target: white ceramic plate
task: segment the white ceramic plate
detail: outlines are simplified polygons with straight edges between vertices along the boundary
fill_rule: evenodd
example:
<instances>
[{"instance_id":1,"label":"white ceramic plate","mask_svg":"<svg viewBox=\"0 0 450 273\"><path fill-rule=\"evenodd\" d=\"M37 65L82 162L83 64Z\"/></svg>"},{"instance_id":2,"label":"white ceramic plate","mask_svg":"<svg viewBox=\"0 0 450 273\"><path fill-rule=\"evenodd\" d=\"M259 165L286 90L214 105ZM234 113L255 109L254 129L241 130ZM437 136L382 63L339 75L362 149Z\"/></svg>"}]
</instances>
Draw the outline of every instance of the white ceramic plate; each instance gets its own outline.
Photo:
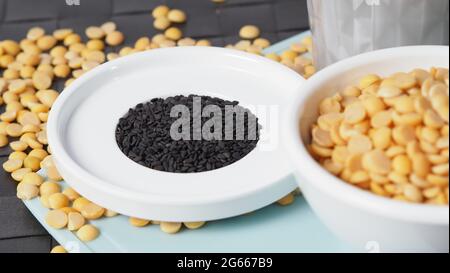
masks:
<instances>
[{"instance_id":1,"label":"white ceramic plate","mask_svg":"<svg viewBox=\"0 0 450 273\"><path fill-rule=\"evenodd\" d=\"M97 67L77 80L65 89L52 108L48 124L48 137L55 162L66 182L85 197L100 205L123 214L142 218L169 221L188 221L211 220L234 216L258 209L275 201L294 189L295 185L290 175L291 169L280 144L279 125L284 107L304 81L298 74L279 64L262 57L233 50L208 47L182 47L148 51L117 59ZM133 106L156 97L165 97L179 94L192 94L216 96L225 99L238 101L245 107L255 106L267 110L266 114L257 109L256 113L263 127L257 148L241 160L224 168L202 173L179 174L156 171L140 165L127 158L118 148L115 138L115 131L118 120ZM278 107L279 113L270 112Z\"/></svg>"}]
</instances>

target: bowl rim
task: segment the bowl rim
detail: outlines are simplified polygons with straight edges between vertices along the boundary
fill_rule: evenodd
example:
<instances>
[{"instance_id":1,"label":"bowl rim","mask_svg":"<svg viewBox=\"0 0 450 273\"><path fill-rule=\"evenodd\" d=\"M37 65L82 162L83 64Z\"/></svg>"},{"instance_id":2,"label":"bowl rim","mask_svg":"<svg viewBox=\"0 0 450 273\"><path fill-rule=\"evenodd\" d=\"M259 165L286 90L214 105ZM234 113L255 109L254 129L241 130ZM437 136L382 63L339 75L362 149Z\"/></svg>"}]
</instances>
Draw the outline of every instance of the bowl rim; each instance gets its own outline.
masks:
<instances>
[{"instance_id":1,"label":"bowl rim","mask_svg":"<svg viewBox=\"0 0 450 273\"><path fill-rule=\"evenodd\" d=\"M346 183L326 170L311 156L299 134L299 118L304 114L303 107L307 104L317 88L330 78L340 74L350 68L392 56L401 57L421 56L425 55L442 56L448 60L449 52L449 46L408 46L378 50L361 54L338 62L320 71L306 81L302 87L301 93L291 104L287 112L288 116L284 119L285 141L286 149L294 163L294 168L298 175L305 178L302 182L307 184L330 197L360 209L391 218L405 221L429 224L449 225L449 206L444 206L417 204L402 202L379 196Z\"/></svg>"},{"instance_id":2,"label":"bowl rim","mask_svg":"<svg viewBox=\"0 0 450 273\"><path fill-rule=\"evenodd\" d=\"M266 191L274 188L275 183L251 191L247 191L232 195L223 195L219 198L216 196L204 197L200 200L170 198L166 196L160 196L156 194L151 195L152 199L149 201L149 194L144 194L140 192L124 188L110 183L106 183L100 178L92 174L84 169L76 163L66 150L62 140L61 133L58 126L59 122L60 114L71 95L76 90L83 84L108 69L120 64L140 58L145 55L162 54L166 54L171 51L185 51L189 52L196 51L206 51L215 54L215 53L235 56L252 61L256 63L263 63L272 67L283 70L290 77L299 79L299 84L303 85L305 80L295 72L288 68L272 60L253 54L230 49L215 47L208 47L187 46L183 47L161 48L137 53L119 58L100 65L96 67L89 72L73 82L70 86L66 87L55 102L50 112L47 129L49 141L52 148L52 155L58 154L54 158L56 165L60 165L61 171L68 172L68 177L74 177L90 182L83 182L83 184L101 191L106 194L124 199L153 204L156 202L164 201L168 206L192 206L201 205L206 201L213 201L216 203L235 200L241 198L260 192ZM276 181L284 181L290 177L290 172ZM198 175L198 173L187 173L186 176L193 175ZM282 188L286 187L290 183L285 183Z\"/></svg>"}]
</instances>

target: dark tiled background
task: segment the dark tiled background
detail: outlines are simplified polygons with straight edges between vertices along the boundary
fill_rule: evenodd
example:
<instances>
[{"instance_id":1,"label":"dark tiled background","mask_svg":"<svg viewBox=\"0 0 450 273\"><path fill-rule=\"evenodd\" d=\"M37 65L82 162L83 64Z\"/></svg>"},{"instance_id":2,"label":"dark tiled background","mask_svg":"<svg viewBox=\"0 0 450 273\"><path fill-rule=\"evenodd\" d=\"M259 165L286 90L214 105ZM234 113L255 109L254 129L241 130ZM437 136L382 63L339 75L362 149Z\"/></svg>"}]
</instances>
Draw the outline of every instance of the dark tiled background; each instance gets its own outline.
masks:
<instances>
[{"instance_id":1,"label":"dark tiled background","mask_svg":"<svg viewBox=\"0 0 450 273\"><path fill-rule=\"evenodd\" d=\"M188 22L181 27L186 36L209 39L217 46L223 46L238 40L238 32L241 26L247 24L255 24L261 28L262 36L274 42L287 38L308 28L306 0L227 0L222 4L216 4L208 0L80 0L80 6L68 5L72 0L0 0L0 40L7 39L19 40L23 38L29 28L38 25L49 31L62 27L69 27L84 35L84 30L87 26L100 24L110 20L116 22L120 30L124 32L126 36L125 44L133 44L136 39L143 36L152 36L158 32L153 29L150 11L159 4L166 4L173 8L180 8L186 11L188 15ZM16 183L0 168L0 252L49 252L52 246L56 243L30 214L21 201L15 197ZM0 152L0 165L4 162L9 152L9 148L2 148ZM54 88L61 89L59 85Z\"/></svg>"}]
</instances>

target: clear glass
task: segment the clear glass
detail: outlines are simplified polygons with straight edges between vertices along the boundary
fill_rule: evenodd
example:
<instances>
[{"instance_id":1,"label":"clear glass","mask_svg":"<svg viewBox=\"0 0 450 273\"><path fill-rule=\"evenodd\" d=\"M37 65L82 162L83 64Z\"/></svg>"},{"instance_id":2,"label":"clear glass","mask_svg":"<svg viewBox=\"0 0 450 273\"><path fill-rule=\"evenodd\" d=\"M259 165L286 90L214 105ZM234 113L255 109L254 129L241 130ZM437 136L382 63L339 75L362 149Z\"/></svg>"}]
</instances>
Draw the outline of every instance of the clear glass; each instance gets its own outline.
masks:
<instances>
[{"instance_id":1,"label":"clear glass","mask_svg":"<svg viewBox=\"0 0 450 273\"><path fill-rule=\"evenodd\" d=\"M378 49L400 46L411 45L449 45L449 0L308 0L308 8L314 43L314 58L315 64L319 69L345 58L362 53Z\"/></svg>"}]
</instances>

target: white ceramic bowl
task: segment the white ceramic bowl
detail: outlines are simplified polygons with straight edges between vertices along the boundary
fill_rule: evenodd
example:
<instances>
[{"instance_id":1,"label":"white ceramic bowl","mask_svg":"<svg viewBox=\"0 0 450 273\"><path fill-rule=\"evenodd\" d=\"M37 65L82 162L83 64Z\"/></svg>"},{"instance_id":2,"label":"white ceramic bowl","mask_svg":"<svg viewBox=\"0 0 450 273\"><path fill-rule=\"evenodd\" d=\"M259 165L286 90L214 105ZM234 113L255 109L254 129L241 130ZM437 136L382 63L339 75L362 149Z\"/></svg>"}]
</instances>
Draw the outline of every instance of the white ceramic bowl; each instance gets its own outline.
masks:
<instances>
[{"instance_id":1,"label":"white ceramic bowl","mask_svg":"<svg viewBox=\"0 0 450 273\"><path fill-rule=\"evenodd\" d=\"M317 118L318 103L324 98L355 82L362 76L372 73L376 73L384 76L401 71L409 71L415 68L448 67L449 61L449 48L444 46L417 46L415 47L404 47L382 50L364 54L344 60L324 69L308 80L306 84L302 87L301 94L292 105L285 120L284 130L285 142L295 169L295 174L301 189L311 207L326 225L339 237L355 246L358 250L395 252L400 251L417 252L427 251L449 252L449 207L404 203L377 196L369 192L361 190L342 181L325 170L312 158L305 147L310 141L309 131L312 124Z\"/></svg>"},{"instance_id":2,"label":"white ceramic bowl","mask_svg":"<svg viewBox=\"0 0 450 273\"><path fill-rule=\"evenodd\" d=\"M191 221L210 220L234 216L258 209L271 203L284 196L296 187L288 161L278 139L280 114L271 126L265 126L261 132L261 139L256 148L241 160L225 167L207 172L183 174L157 171L138 164L126 157L119 149L115 137L115 131L118 121L130 108L156 97L166 97L179 94L210 95L238 101L245 107L253 105L274 106L284 109L288 99L292 97L304 81L299 75L286 67L262 57L234 50L208 47L180 47L178 48L160 49L133 54L104 64L85 74L64 90L52 108L48 123L48 136L55 163L67 183L87 198L105 207L126 215L164 221ZM267 117L256 112L263 126ZM262 144L275 144L272 148L263 149Z\"/></svg>"}]
</instances>

